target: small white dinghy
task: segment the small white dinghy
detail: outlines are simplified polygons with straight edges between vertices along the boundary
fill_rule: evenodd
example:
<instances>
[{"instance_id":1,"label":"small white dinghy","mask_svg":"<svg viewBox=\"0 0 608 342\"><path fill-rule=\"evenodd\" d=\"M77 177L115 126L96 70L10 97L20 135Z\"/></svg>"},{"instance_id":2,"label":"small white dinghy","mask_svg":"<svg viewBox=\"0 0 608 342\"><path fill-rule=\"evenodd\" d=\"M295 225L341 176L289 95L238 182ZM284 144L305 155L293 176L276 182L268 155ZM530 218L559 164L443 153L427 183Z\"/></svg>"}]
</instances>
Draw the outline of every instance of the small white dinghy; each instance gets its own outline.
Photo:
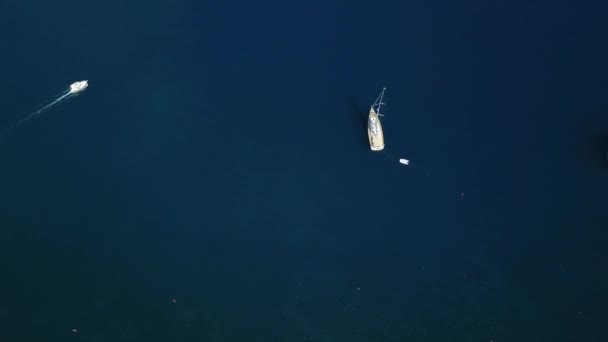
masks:
<instances>
[{"instance_id":1,"label":"small white dinghy","mask_svg":"<svg viewBox=\"0 0 608 342\"><path fill-rule=\"evenodd\" d=\"M407 159L400 159L399 162L404 165L409 165L409 160Z\"/></svg>"}]
</instances>

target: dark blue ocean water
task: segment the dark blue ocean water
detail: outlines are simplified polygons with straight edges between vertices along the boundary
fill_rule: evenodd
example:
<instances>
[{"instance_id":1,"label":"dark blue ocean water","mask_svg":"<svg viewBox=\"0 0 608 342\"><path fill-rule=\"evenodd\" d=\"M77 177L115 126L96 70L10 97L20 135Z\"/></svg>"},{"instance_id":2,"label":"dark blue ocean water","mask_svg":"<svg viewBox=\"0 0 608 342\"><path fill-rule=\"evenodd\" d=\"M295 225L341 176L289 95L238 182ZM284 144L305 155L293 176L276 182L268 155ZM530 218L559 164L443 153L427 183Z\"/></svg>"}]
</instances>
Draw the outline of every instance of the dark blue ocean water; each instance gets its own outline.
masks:
<instances>
[{"instance_id":1,"label":"dark blue ocean water","mask_svg":"<svg viewBox=\"0 0 608 342\"><path fill-rule=\"evenodd\" d=\"M302 2L254 1L4 1L0 1L0 128L36 109L75 81L88 78L91 86L81 95L59 105L0 140L0 341L603 341L607 341L607 220L608 170L602 150L608 128L606 5L557 1L308 1ZM367 110L384 85L388 86L384 122L386 153L370 152L365 129ZM403 167L390 157L411 159L414 167Z\"/></svg>"}]
</instances>

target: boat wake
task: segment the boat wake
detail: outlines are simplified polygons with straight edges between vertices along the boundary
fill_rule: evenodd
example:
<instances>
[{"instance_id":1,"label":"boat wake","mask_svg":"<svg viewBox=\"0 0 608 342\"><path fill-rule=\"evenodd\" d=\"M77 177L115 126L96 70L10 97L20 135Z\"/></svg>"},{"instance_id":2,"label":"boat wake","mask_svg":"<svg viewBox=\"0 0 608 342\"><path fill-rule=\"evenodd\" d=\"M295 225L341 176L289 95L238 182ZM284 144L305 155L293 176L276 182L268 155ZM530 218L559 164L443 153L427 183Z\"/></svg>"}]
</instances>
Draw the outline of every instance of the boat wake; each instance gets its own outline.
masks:
<instances>
[{"instance_id":1,"label":"boat wake","mask_svg":"<svg viewBox=\"0 0 608 342\"><path fill-rule=\"evenodd\" d=\"M7 127L0 131L0 138L2 138L14 131L20 127L34 120L52 108L64 102L70 98L76 95L85 89L88 85L88 81L80 81L72 84L69 88L53 98L50 102L35 110L24 115L17 119L11 124Z\"/></svg>"}]
</instances>

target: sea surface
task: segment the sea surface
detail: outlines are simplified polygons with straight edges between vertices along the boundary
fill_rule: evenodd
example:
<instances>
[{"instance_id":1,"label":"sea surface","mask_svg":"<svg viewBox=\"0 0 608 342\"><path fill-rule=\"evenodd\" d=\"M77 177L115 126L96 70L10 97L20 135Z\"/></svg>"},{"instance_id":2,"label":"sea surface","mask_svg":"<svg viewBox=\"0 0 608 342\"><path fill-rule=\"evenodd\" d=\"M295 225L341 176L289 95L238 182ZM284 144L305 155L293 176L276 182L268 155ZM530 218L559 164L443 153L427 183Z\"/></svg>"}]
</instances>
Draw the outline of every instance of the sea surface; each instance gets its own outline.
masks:
<instances>
[{"instance_id":1,"label":"sea surface","mask_svg":"<svg viewBox=\"0 0 608 342\"><path fill-rule=\"evenodd\" d=\"M73 81L89 80L88 90L61 102L0 139L0 342L58 341L264 341L377 342L428 341L608 341L608 272L608 163L605 150L608 139L608 52L605 2L441 0L422 1L372 0L244 1L42 1L0 0L0 126L2 130L62 94ZM386 86L383 126L387 148L382 152L370 152L366 130L368 107ZM411 166L399 165L398 158L410 158Z\"/></svg>"}]
</instances>

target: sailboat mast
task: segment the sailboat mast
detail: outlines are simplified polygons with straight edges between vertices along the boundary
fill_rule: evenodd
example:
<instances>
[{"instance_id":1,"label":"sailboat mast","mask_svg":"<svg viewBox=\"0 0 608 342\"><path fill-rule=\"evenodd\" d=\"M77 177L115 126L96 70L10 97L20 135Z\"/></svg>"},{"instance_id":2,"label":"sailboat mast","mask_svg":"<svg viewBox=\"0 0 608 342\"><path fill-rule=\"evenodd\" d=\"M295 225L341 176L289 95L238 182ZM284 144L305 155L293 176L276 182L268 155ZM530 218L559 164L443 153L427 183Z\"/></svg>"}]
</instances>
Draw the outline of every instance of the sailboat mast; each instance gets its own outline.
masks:
<instances>
[{"instance_id":1,"label":"sailboat mast","mask_svg":"<svg viewBox=\"0 0 608 342\"><path fill-rule=\"evenodd\" d=\"M376 98L375 102L371 105L368 121L368 126L367 128L371 151L379 151L384 149L384 138L380 121L378 116L384 116L380 113L383 103L383 99L386 87L384 87L380 95Z\"/></svg>"},{"instance_id":2,"label":"sailboat mast","mask_svg":"<svg viewBox=\"0 0 608 342\"><path fill-rule=\"evenodd\" d=\"M377 99L374 104L377 106L377 114L380 116L384 116L380 113L381 109L381 105L384 105L383 101L382 103L383 98L386 88L387 87L383 87L383 89L381 93Z\"/></svg>"}]
</instances>

